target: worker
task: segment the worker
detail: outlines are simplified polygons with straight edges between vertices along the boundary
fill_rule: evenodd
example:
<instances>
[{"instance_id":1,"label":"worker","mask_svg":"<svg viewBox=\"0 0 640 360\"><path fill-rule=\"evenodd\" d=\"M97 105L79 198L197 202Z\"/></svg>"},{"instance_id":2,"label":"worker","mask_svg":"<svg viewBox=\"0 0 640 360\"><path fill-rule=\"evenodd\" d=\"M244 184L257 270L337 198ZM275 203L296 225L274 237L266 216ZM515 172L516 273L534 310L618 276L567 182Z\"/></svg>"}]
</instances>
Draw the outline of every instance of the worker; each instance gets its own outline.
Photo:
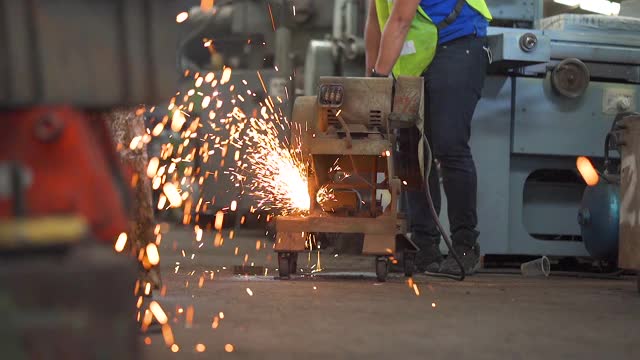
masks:
<instances>
[{"instance_id":1,"label":"worker","mask_svg":"<svg viewBox=\"0 0 640 360\"><path fill-rule=\"evenodd\" d=\"M477 193L476 171L469 145L471 120L483 86L490 55L486 39L487 29L491 14L484 0L370 0L368 17L365 28L366 62L367 75L375 77L423 76L425 84L425 123L422 129L411 129L399 131L399 173L408 184L405 195L412 239L420 248L415 261L418 271L438 272L456 275L462 271L451 255L445 261L439 249L440 234L430 213L424 186L429 185L436 211L440 211L439 167L447 200L449 222L453 247L460 258L466 274L472 274L478 269L480 248L478 242L476 201ZM423 133L427 137L435 160L426 185L419 167L419 158L425 155L417 150Z\"/></svg>"}]
</instances>

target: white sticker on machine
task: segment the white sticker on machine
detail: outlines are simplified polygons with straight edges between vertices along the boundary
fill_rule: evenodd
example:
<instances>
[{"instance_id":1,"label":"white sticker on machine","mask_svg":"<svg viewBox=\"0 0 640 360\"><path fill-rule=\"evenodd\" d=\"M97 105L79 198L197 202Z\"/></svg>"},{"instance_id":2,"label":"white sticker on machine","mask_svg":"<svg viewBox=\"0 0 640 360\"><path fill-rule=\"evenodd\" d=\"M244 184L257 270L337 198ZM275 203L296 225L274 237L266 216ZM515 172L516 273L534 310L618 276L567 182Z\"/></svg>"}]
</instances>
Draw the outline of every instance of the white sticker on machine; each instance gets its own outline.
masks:
<instances>
[{"instance_id":1,"label":"white sticker on machine","mask_svg":"<svg viewBox=\"0 0 640 360\"><path fill-rule=\"evenodd\" d=\"M285 100L286 98L286 92L287 80L284 78L275 77L270 80L269 85L269 95L275 98L276 97L280 97L280 99Z\"/></svg>"},{"instance_id":2,"label":"white sticker on machine","mask_svg":"<svg viewBox=\"0 0 640 360\"><path fill-rule=\"evenodd\" d=\"M409 40L404 43L402 50L400 56L407 55L415 54L416 52L416 50L415 45L413 40Z\"/></svg>"},{"instance_id":3,"label":"white sticker on machine","mask_svg":"<svg viewBox=\"0 0 640 360\"><path fill-rule=\"evenodd\" d=\"M613 87L604 89L603 96L603 113L606 114L614 115L620 112L632 112L636 110L636 93L635 89L618 87Z\"/></svg>"}]
</instances>

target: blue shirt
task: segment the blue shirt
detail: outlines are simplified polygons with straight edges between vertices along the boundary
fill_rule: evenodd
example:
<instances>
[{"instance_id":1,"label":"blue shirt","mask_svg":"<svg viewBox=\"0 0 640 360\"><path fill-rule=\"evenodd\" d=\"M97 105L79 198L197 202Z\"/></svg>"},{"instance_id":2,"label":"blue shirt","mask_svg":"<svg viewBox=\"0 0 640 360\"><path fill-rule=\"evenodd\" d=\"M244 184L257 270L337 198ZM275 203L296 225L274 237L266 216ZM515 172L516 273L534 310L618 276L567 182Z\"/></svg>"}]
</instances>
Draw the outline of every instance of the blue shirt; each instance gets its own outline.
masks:
<instances>
[{"instance_id":1,"label":"blue shirt","mask_svg":"<svg viewBox=\"0 0 640 360\"><path fill-rule=\"evenodd\" d=\"M439 36L438 43L440 44L448 42L467 35L475 34L480 37L486 36L487 31L488 21L477 11L465 3L461 12L454 22L439 32ZM435 25L444 20L454 9L457 0L421 0L420 5L424 11L432 20Z\"/></svg>"}]
</instances>

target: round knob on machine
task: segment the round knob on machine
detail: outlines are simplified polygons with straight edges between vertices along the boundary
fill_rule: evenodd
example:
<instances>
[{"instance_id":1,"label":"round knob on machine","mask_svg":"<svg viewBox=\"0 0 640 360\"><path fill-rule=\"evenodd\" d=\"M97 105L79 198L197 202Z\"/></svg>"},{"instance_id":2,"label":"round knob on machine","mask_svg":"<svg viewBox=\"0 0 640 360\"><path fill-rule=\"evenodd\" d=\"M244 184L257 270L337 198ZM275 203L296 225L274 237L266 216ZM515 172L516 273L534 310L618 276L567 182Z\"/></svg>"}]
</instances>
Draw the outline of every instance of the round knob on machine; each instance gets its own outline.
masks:
<instances>
[{"instance_id":1,"label":"round knob on machine","mask_svg":"<svg viewBox=\"0 0 640 360\"><path fill-rule=\"evenodd\" d=\"M569 98L577 98L584 94L588 86L590 78L590 72L586 65L580 60L573 58L569 58L560 62L553 70L551 74L551 83L554 89L560 94Z\"/></svg>"},{"instance_id":2,"label":"round knob on machine","mask_svg":"<svg viewBox=\"0 0 640 360\"><path fill-rule=\"evenodd\" d=\"M536 35L532 33L525 33L520 37L519 41L519 45L522 50L526 52L530 52L534 50L536 48L538 40Z\"/></svg>"}]
</instances>

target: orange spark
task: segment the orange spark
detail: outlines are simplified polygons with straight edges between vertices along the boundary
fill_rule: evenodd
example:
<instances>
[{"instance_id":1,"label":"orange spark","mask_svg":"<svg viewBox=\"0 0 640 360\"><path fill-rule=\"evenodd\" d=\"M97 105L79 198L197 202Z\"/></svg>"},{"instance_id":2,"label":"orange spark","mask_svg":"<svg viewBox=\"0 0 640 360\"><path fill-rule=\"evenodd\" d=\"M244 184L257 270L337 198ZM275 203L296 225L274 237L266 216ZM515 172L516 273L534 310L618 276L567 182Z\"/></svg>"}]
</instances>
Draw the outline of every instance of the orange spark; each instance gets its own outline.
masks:
<instances>
[{"instance_id":1,"label":"orange spark","mask_svg":"<svg viewBox=\"0 0 640 360\"><path fill-rule=\"evenodd\" d=\"M130 150L135 150L140 145L142 138L142 136L135 136L131 141L129 147Z\"/></svg>"},{"instance_id":2,"label":"orange spark","mask_svg":"<svg viewBox=\"0 0 640 360\"><path fill-rule=\"evenodd\" d=\"M179 193L177 187L172 183L165 183L163 187L163 190L164 194L169 201L171 205L172 208L180 207L182 204L182 198Z\"/></svg>"},{"instance_id":3,"label":"orange spark","mask_svg":"<svg viewBox=\"0 0 640 360\"><path fill-rule=\"evenodd\" d=\"M147 309L146 311L145 309L145 313L143 318L141 330L144 332L147 330L149 325L151 324L153 316L151 312Z\"/></svg>"},{"instance_id":4,"label":"orange spark","mask_svg":"<svg viewBox=\"0 0 640 360\"><path fill-rule=\"evenodd\" d=\"M160 258L159 254L158 249L155 243L148 243L146 247L146 254L150 264L156 266L154 265L158 265Z\"/></svg>"},{"instance_id":5,"label":"orange spark","mask_svg":"<svg viewBox=\"0 0 640 360\"><path fill-rule=\"evenodd\" d=\"M218 232L219 233L216 233L214 241L214 247L220 247L223 243L223 241L222 234Z\"/></svg>"},{"instance_id":6,"label":"orange spark","mask_svg":"<svg viewBox=\"0 0 640 360\"><path fill-rule=\"evenodd\" d=\"M157 136L161 134L164 128L164 123L160 122L154 128L152 132L153 137L154 136Z\"/></svg>"},{"instance_id":7,"label":"orange spark","mask_svg":"<svg viewBox=\"0 0 640 360\"><path fill-rule=\"evenodd\" d=\"M222 229L224 218L224 214L222 211L218 211L216 214L214 224L214 228L219 231Z\"/></svg>"},{"instance_id":8,"label":"orange spark","mask_svg":"<svg viewBox=\"0 0 640 360\"><path fill-rule=\"evenodd\" d=\"M115 244L115 249L117 252L121 252L123 251L127 241L127 234L123 232L123 233L120 234Z\"/></svg>"},{"instance_id":9,"label":"orange spark","mask_svg":"<svg viewBox=\"0 0 640 360\"><path fill-rule=\"evenodd\" d=\"M194 309L193 305L191 305L187 308L185 322L185 327L187 328L191 328L193 323L194 313Z\"/></svg>"},{"instance_id":10,"label":"orange spark","mask_svg":"<svg viewBox=\"0 0 640 360\"><path fill-rule=\"evenodd\" d=\"M205 109L209 106L211 101L211 97L209 96L205 96L203 99L201 106L204 110Z\"/></svg>"},{"instance_id":11,"label":"orange spark","mask_svg":"<svg viewBox=\"0 0 640 360\"><path fill-rule=\"evenodd\" d=\"M168 320L167 316L160 306L156 301L152 301L149 306L150 311L151 311L160 324L164 325L167 324Z\"/></svg>"},{"instance_id":12,"label":"orange spark","mask_svg":"<svg viewBox=\"0 0 640 360\"><path fill-rule=\"evenodd\" d=\"M272 5L268 4L268 9L272 25L272 27L274 31L276 30L275 23L272 12L271 6Z\"/></svg>"},{"instance_id":13,"label":"orange spark","mask_svg":"<svg viewBox=\"0 0 640 360\"><path fill-rule=\"evenodd\" d=\"M232 69L229 67L225 67L223 71L223 72L222 76L220 80L220 84L224 84L228 82L230 80L232 72Z\"/></svg>"},{"instance_id":14,"label":"orange spark","mask_svg":"<svg viewBox=\"0 0 640 360\"><path fill-rule=\"evenodd\" d=\"M181 110L177 110L173 113L172 117L171 128L174 132L179 132L182 128L184 124L186 121L186 119L184 115Z\"/></svg>"},{"instance_id":15,"label":"orange spark","mask_svg":"<svg viewBox=\"0 0 640 360\"><path fill-rule=\"evenodd\" d=\"M187 20L189 16L190 15L186 12L180 12L176 17L176 21L177 23L181 23Z\"/></svg>"},{"instance_id":16,"label":"orange spark","mask_svg":"<svg viewBox=\"0 0 640 360\"><path fill-rule=\"evenodd\" d=\"M154 157L149 160L149 162L146 173L148 178L154 178L156 175L158 170L159 164L159 159L158 157Z\"/></svg>"},{"instance_id":17,"label":"orange spark","mask_svg":"<svg viewBox=\"0 0 640 360\"><path fill-rule=\"evenodd\" d=\"M599 175L590 160L587 157L581 156L576 159L576 165L582 177L588 186L594 186L598 184L599 180Z\"/></svg>"},{"instance_id":18,"label":"orange spark","mask_svg":"<svg viewBox=\"0 0 640 360\"><path fill-rule=\"evenodd\" d=\"M417 285L417 284L414 283L413 285L413 289L417 297L418 295L419 297L420 293L419 289Z\"/></svg>"},{"instance_id":19,"label":"orange spark","mask_svg":"<svg viewBox=\"0 0 640 360\"><path fill-rule=\"evenodd\" d=\"M162 326L162 333L166 346L170 346L174 344L174 337L171 328L169 324L165 324L163 325Z\"/></svg>"},{"instance_id":20,"label":"orange spark","mask_svg":"<svg viewBox=\"0 0 640 360\"><path fill-rule=\"evenodd\" d=\"M201 4L200 7L202 11L207 11L212 9L215 3L215 1L213 0L201 0Z\"/></svg>"}]
</instances>

